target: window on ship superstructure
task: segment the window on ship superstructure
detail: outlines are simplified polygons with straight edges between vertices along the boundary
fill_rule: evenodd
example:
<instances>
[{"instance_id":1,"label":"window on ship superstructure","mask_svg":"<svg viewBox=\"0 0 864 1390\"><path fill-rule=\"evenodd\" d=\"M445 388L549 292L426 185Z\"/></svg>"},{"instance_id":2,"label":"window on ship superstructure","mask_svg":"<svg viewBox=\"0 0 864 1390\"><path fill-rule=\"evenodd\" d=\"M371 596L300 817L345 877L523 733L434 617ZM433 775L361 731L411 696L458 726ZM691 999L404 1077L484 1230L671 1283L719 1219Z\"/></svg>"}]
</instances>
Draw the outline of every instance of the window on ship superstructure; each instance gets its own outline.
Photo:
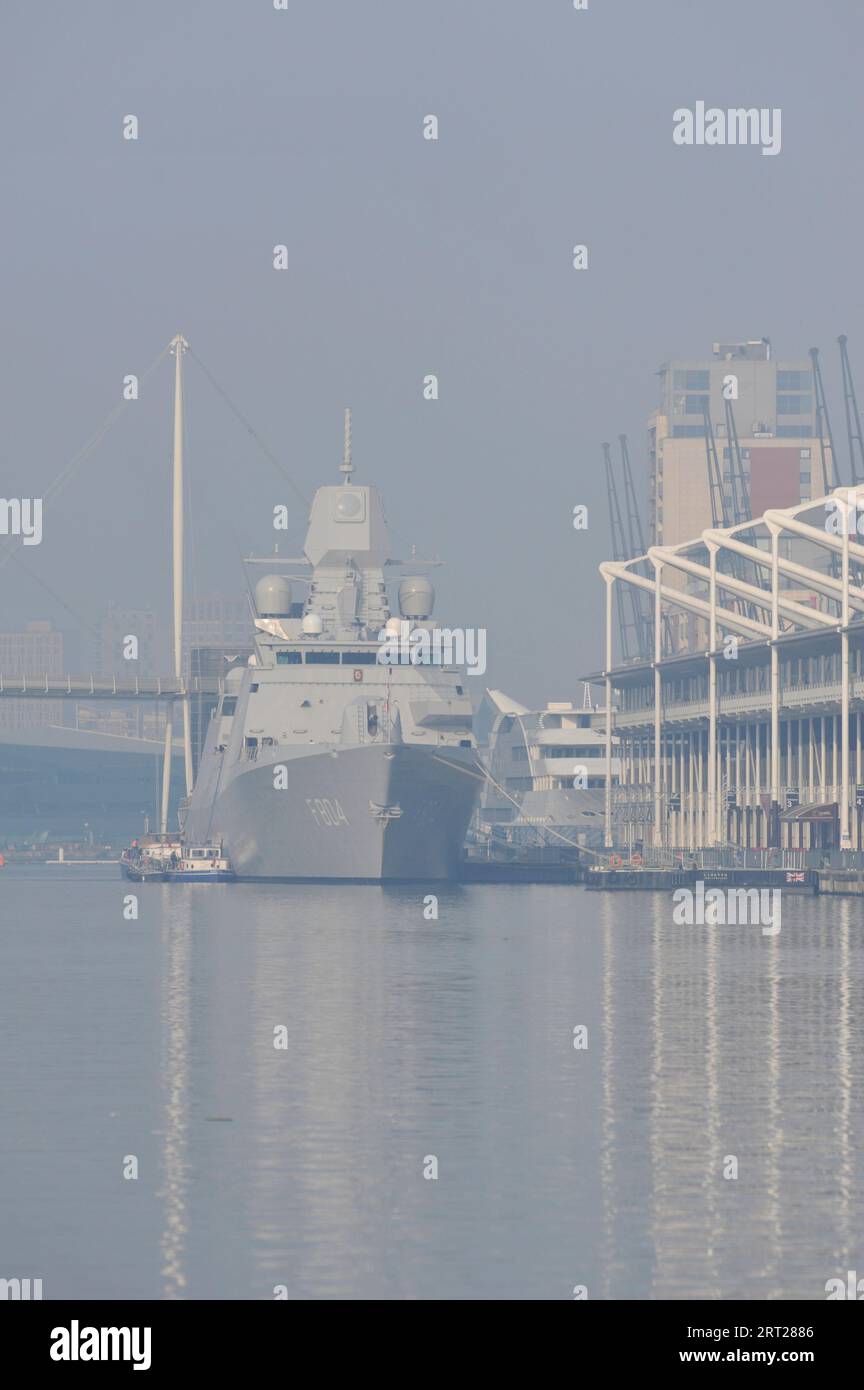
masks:
<instances>
[{"instance_id":1,"label":"window on ship superstructure","mask_svg":"<svg viewBox=\"0 0 864 1390\"><path fill-rule=\"evenodd\" d=\"M341 655L342 664L352 666L369 665L377 664L378 654L377 650L371 651L343 652Z\"/></svg>"},{"instance_id":2,"label":"window on ship superstructure","mask_svg":"<svg viewBox=\"0 0 864 1390\"><path fill-rule=\"evenodd\" d=\"M310 651L306 653L306 664L339 664L339 653L334 651L319 651Z\"/></svg>"},{"instance_id":3,"label":"window on ship superstructure","mask_svg":"<svg viewBox=\"0 0 864 1390\"><path fill-rule=\"evenodd\" d=\"M546 758L590 758L601 757L605 755L604 746L600 744L592 745L587 746L541 745L539 756Z\"/></svg>"},{"instance_id":4,"label":"window on ship superstructure","mask_svg":"<svg viewBox=\"0 0 864 1390\"><path fill-rule=\"evenodd\" d=\"M302 664L302 653L298 651L286 650L281 650L276 653L276 665Z\"/></svg>"},{"instance_id":5,"label":"window on ship superstructure","mask_svg":"<svg viewBox=\"0 0 864 1390\"><path fill-rule=\"evenodd\" d=\"M220 713L222 717L230 717L235 714L237 702L237 697L230 697L226 696L223 699Z\"/></svg>"}]
</instances>

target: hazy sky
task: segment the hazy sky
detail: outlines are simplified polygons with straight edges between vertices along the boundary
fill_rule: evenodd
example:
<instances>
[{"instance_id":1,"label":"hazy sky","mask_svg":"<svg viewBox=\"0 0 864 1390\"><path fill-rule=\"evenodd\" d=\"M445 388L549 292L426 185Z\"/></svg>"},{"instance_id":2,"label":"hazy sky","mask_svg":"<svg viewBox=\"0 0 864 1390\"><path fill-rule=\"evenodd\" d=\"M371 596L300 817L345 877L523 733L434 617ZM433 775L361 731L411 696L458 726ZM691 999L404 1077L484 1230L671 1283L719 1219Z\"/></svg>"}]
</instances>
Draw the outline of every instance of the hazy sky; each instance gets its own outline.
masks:
<instances>
[{"instance_id":1,"label":"hazy sky","mask_svg":"<svg viewBox=\"0 0 864 1390\"><path fill-rule=\"evenodd\" d=\"M600 442L627 431L645 496L645 424L664 357L708 355L713 340L770 336L781 357L822 346L838 436L843 430L833 342L845 331L859 381L864 382L861 263L862 13L861 0L590 0L586 13L564 0L294 0L284 13L265 0L81 0L69 4L6 0L2 8L3 396L0 496L41 496L121 398L123 376L142 372L179 329L306 493L339 475L342 406L353 406L356 480L381 487L396 544L442 555L437 615L449 623L488 628L488 682L530 702L581 696L575 678L600 660L602 586L595 567L609 549ZM91 622L106 599L165 611L168 598L168 472L171 442L171 360L166 359L45 512L43 544L22 551L26 567ZM273 545L272 506L283 501L296 510L295 548L306 529L303 507L187 357L187 456L191 482L191 587L198 592L242 593L239 553ZM782 108L782 151L675 146L672 111L702 100L709 106ZM66 629L77 620L15 563L0 568L0 630L46 615ZM589 532L573 532L572 507L589 504ZM423 401L422 378L437 373L441 399ZM573 244L588 244L589 270L572 269ZM273 270L273 245L288 245L289 270ZM439 141L421 138L425 115L438 115ZM121 138L125 115L139 117L139 140Z\"/></svg>"}]
</instances>

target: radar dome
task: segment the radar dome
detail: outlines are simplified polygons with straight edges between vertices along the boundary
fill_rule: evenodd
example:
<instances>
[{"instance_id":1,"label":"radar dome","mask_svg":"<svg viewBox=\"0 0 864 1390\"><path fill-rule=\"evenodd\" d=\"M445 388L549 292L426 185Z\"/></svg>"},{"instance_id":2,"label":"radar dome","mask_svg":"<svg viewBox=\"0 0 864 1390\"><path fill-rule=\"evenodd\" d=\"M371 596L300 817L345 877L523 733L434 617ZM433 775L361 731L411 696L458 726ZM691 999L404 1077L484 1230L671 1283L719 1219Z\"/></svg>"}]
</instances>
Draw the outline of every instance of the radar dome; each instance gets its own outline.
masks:
<instances>
[{"instance_id":1,"label":"radar dome","mask_svg":"<svg viewBox=\"0 0 864 1390\"><path fill-rule=\"evenodd\" d=\"M257 581L255 588L255 605L259 618L286 618L291 616L292 598L292 589L288 579L280 575L266 575Z\"/></svg>"},{"instance_id":2,"label":"radar dome","mask_svg":"<svg viewBox=\"0 0 864 1390\"><path fill-rule=\"evenodd\" d=\"M303 617L302 624L302 630L305 636L320 636L323 630L323 624L320 615L311 611Z\"/></svg>"},{"instance_id":3,"label":"radar dome","mask_svg":"<svg viewBox=\"0 0 864 1390\"><path fill-rule=\"evenodd\" d=\"M363 495L355 491L344 490L340 487L335 504L335 510L337 515L344 520L362 519L363 505Z\"/></svg>"},{"instance_id":4,"label":"radar dome","mask_svg":"<svg viewBox=\"0 0 864 1390\"><path fill-rule=\"evenodd\" d=\"M433 611L435 598L434 589L429 579L424 576L407 577L399 585L399 599L400 611L405 618L426 619L430 617Z\"/></svg>"}]
</instances>

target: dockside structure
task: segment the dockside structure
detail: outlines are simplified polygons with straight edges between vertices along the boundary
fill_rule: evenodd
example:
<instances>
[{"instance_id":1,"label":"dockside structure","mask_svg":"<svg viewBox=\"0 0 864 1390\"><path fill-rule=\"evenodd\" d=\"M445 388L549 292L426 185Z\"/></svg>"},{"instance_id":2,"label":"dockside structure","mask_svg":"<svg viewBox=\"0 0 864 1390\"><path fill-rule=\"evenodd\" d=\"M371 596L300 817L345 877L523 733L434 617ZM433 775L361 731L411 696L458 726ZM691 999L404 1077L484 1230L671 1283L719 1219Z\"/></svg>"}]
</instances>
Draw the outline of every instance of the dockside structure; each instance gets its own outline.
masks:
<instances>
[{"instance_id":1,"label":"dockside structure","mask_svg":"<svg viewBox=\"0 0 864 1390\"><path fill-rule=\"evenodd\" d=\"M600 564L606 587L606 657L602 678L606 691L606 791L604 829L606 845L796 847L812 850L864 848L864 484L782 510L772 510L729 529L708 528L695 539L671 547L655 546L636 560ZM614 585L635 584L653 597L654 661L615 667L613 652ZM667 655L664 649L664 618L672 608L695 614L703 640L689 652ZM613 732L620 771L619 785L613 788L611 770ZM672 573L686 577L684 589L667 582Z\"/></svg>"}]
</instances>

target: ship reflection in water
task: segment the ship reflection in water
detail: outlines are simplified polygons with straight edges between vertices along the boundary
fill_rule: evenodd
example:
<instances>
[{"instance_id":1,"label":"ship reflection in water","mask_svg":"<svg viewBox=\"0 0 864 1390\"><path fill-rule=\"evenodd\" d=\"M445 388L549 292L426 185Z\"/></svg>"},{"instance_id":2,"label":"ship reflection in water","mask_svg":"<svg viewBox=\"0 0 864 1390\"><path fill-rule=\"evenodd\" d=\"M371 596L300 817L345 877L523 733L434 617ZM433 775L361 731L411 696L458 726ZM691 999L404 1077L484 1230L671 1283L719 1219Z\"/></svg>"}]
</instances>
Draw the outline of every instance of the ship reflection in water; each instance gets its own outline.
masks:
<instances>
[{"instance_id":1,"label":"ship reflection in water","mask_svg":"<svg viewBox=\"0 0 864 1390\"><path fill-rule=\"evenodd\" d=\"M291 1298L571 1298L578 1284L593 1298L825 1298L825 1282L862 1266L864 1122L854 1048L864 989L864 952L853 905L791 897L777 938L749 928L676 927L664 896L592 895L574 887L438 887L438 920L424 919L422 886L140 886L138 921L122 922L112 871L61 884L54 871L5 870L1 978L33 979L35 992L4 990L2 1069L8 1119L1 1145L6 1190L16 1195L3 1225L8 1268L37 1271L48 1297L272 1298L281 1285ZM138 1180L123 1181L124 1158L138 1156ZM438 1159L438 1180L423 1178L431 1155ZM587 1049L572 1045L578 1026L587 1028ZM723 1177L735 1156L739 1176Z\"/></svg>"}]
</instances>

